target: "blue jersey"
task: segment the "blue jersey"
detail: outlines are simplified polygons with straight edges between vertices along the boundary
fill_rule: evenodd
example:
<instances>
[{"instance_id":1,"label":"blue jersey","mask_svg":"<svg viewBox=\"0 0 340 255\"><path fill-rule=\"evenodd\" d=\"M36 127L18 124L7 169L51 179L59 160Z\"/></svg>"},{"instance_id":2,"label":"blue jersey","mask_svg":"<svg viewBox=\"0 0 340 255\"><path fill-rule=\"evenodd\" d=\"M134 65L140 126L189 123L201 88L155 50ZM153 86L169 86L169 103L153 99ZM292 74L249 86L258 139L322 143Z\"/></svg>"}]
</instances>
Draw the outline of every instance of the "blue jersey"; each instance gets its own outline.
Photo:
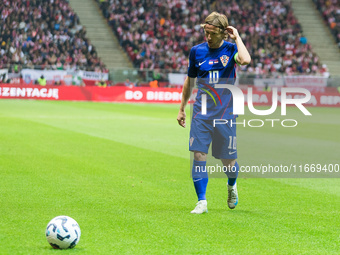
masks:
<instances>
[{"instance_id":1,"label":"blue jersey","mask_svg":"<svg viewBox=\"0 0 340 255\"><path fill-rule=\"evenodd\" d=\"M235 55L237 52L237 48L236 44L231 43L224 41L221 47L215 49L209 48L208 43L206 42L193 47L190 52L189 59L188 76L192 78L197 78L197 84L198 90L195 102L193 108L193 118L204 119L231 119L236 117L233 113L233 100L231 92L227 89L215 88L215 84L234 84L236 79L236 66ZM202 100L202 94L206 94L206 114L201 114Z\"/></svg>"}]
</instances>

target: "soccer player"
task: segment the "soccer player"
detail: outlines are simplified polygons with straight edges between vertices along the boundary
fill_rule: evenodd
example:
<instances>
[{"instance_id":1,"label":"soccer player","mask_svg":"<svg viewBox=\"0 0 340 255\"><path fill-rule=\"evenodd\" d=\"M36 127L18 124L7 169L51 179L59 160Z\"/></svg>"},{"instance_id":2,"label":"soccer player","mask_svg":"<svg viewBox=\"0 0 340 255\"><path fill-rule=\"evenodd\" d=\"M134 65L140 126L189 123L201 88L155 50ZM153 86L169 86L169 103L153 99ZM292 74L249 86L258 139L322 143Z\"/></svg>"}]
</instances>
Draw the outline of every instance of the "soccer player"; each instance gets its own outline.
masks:
<instances>
[{"instance_id":1,"label":"soccer player","mask_svg":"<svg viewBox=\"0 0 340 255\"><path fill-rule=\"evenodd\" d=\"M237 157L236 144L236 125L231 123L236 117L233 113L233 98L231 92L227 89L215 88L215 84L234 84L236 77L236 64L241 65L246 65L250 63L251 58L236 28L229 26L227 16L213 11L205 20L205 23L200 25L204 28L206 42L195 46L190 51L189 59L188 76L185 81L183 86L182 99L177 119L180 126L186 127L186 118L185 109L196 81L198 90L195 102L193 106L193 113L190 132L189 146L189 150L194 153L194 158L192 172L192 176L198 200L195 209L190 213L199 214L207 212L206 190L208 181L208 174L206 170L206 162L208 150L212 142L212 154L216 159L221 159L228 178L228 198L227 202L230 209L234 209L238 202L238 198L236 182L239 167L236 161ZM213 119L220 119L229 120L226 124L214 126ZM236 42L234 43L224 41L228 36ZM202 107L206 107L204 112Z\"/></svg>"}]
</instances>

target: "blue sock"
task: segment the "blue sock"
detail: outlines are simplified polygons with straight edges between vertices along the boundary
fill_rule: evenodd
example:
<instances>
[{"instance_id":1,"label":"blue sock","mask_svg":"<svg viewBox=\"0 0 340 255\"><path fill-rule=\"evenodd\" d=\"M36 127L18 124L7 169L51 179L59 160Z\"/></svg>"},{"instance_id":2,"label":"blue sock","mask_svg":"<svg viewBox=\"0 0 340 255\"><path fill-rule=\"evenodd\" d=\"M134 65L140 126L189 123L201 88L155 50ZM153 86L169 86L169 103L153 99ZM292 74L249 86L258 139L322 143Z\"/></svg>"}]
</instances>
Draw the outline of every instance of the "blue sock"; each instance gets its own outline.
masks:
<instances>
[{"instance_id":1,"label":"blue sock","mask_svg":"<svg viewBox=\"0 0 340 255\"><path fill-rule=\"evenodd\" d=\"M193 160L192 176L196 192L198 199L198 201L202 200L206 200L206 190L208 182L208 174L206 170L206 161L199 161Z\"/></svg>"},{"instance_id":2,"label":"blue sock","mask_svg":"<svg viewBox=\"0 0 340 255\"><path fill-rule=\"evenodd\" d=\"M231 168L231 171L227 171L226 174L228 177L228 185L232 186L235 185L237 177L238 177L239 167L238 163L236 161L234 167Z\"/></svg>"}]
</instances>

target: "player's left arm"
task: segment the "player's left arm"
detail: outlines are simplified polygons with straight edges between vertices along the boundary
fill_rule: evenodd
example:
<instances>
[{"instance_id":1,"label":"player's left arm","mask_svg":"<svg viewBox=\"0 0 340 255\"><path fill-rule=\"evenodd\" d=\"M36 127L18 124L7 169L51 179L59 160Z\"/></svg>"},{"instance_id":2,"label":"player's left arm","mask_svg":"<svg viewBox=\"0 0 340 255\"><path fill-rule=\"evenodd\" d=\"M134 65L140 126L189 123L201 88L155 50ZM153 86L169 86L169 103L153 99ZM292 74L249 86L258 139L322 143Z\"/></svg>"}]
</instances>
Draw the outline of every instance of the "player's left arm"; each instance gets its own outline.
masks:
<instances>
[{"instance_id":1,"label":"player's left arm","mask_svg":"<svg viewBox=\"0 0 340 255\"><path fill-rule=\"evenodd\" d=\"M232 27L233 26L228 26L226 30L230 37L230 38L234 40L237 46L238 52L236 56L236 62L240 65L246 65L250 63L251 62L251 58L249 53L240 36L236 28Z\"/></svg>"}]
</instances>

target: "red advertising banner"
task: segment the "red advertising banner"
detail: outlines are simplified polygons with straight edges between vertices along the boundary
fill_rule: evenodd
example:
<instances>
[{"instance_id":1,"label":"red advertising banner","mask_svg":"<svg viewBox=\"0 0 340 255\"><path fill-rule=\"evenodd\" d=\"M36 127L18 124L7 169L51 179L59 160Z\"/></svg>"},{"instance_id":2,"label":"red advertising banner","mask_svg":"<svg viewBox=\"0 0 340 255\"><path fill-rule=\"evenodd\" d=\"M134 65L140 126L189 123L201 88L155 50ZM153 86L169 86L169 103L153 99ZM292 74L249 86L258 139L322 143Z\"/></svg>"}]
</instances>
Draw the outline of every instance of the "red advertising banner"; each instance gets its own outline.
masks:
<instances>
[{"instance_id":1,"label":"red advertising banner","mask_svg":"<svg viewBox=\"0 0 340 255\"><path fill-rule=\"evenodd\" d=\"M177 103L181 101L182 89L166 88L158 89L160 88L148 88L144 87L136 88L131 88L120 86L102 88L104 87L88 86L81 87L77 86L36 86L32 85L26 86L22 86L15 84L7 85L9 84L0 84L0 98L32 99L55 100L86 101L120 102L165 103Z\"/></svg>"},{"instance_id":2,"label":"red advertising banner","mask_svg":"<svg viewBox=\"0 0 340 255\"><path fill-rule=\"evenodd\" d=\"M174 88L160 88L138 87L130 88L122 86L109 87L83 86L85 87L73 86L36 86L32 85L28 86L15 84L0 84L0 99L12 98L21 99L54 100L81 101L115 102L124 102L159 103L180 103L182 94L182 89ZM312 92L310 101L306 103L306 106L317 106L340 107L340 93L334 90L330 90L329 92ZM252 100L254 105L272 105L272 92L252 91ZM288 93L287 98L298 98L304 95L296 93ZM247 90L242 90L245 97L245 102L247 102Z\"/></svg>"}]
</instances>

